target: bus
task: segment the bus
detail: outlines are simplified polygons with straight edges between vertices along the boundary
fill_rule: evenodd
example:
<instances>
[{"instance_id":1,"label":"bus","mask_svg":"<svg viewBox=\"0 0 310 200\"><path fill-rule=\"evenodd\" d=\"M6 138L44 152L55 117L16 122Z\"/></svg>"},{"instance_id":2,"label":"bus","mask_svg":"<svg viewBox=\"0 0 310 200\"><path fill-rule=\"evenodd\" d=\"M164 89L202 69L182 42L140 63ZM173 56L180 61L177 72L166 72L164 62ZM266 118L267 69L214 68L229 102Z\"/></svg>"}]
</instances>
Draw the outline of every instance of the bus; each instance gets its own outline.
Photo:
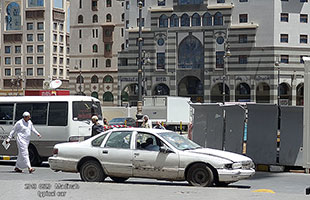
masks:
<instances>
[{"instance_id":1,"label":"bus","mask_svg":"<svg viewBox=\"0 0 310 200\"><path fill-rule=\"evenodd\" d=\"M15 123L22 118L23 112L28 111L31 115L31 120L39 133L41 134L42 138L38 138L35 134L31 134L31 139L29 147L29 155L31 164L35 166L41 165L42 161L46 161L49 156L52 156L52 151L55 144L63 142L74 142L81 141L91 136L91 126L92 128L91 118L93 115L97 115L99 119L99 123L103 124L102 121L102 114L100 102L98 99L87 96L12 96L8 97L0 97L0 138L1 142L7 138ZM18 154L16 143L16 136L11 141L11 146L7 151L1 144L0 151L0 155L14 156Z\"/></svg>"}]
</instances>

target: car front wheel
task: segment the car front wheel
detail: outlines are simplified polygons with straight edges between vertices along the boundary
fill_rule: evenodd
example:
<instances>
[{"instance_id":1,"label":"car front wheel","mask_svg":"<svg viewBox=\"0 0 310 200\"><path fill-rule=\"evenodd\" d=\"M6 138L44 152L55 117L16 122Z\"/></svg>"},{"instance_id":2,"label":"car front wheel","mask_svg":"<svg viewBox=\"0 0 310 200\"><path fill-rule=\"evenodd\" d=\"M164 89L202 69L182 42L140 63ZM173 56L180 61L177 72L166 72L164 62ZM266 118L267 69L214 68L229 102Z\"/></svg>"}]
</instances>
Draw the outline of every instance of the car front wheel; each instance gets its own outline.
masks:
<instances>
[{"instance_id":1,"label":"car front wheel","mask_svg":"<svg viewBox=\"0 0 310 200\"><path fill-rule=\"evenodd\" d=\"M81 167L80 170L80 176L83 181L88 182L103 182L106 177L102 168L100 164L96 161L92 160L87 160L89 161L84 162Z\"/></svg>"},{"instance_id":2,"label":"car front wheel","mask_svg":"<svg viewBox=\"0 0 310 200\"><path fill-rule=\"evenodd\" d=\"M188 181L190 185L203 187L207 187L213 185L214 177L214 175L211 169L206 165L201 163L197 163L190 167L187 174L187 181Z\"/></svg>"}]
</instances>

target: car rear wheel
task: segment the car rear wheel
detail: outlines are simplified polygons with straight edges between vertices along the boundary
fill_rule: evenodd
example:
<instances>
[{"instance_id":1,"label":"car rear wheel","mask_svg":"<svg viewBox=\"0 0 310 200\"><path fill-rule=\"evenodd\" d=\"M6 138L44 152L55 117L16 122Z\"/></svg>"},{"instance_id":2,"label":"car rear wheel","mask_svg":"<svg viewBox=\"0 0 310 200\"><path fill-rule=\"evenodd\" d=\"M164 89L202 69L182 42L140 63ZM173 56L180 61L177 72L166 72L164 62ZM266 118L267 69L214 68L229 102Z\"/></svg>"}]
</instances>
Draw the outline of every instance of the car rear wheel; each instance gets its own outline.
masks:
<instances>
[{"instance_id":1,"label":"car rear wheel","mask_svg":"<svg viewBox=\"0 0 310 200\"><path fill-rule=\"evenodd\" d=\"M110 177L114 182L121 183L126 182L124 181L128 180L128 178L116 177Z\"/></svg>"},{"instance_id":2,"label":"car rear wheel","mask_svg":"<svg viewBox=\"0 0 310 200\"><path fill-rule=\"evenodd\" d=\"M201 163L195 164L189 168L187 175L187 181L188 181L190 185L203 187L207 187L213 185L214 177L214 175L212 171L207 165Z\"/></svg>"},{"instance_id":3,"label":"car rear wheel","mask_svg":"<svg viewBox=\"0 0 310 200\"><path fill-rule=\"evenodd\" d=\"M98 162L94 160L89 160L85 162L84 162L81 167L80 170L80 176L83 181L88 182L103 182L106 177L102 168Z\"/></svg>"}]
</instances>

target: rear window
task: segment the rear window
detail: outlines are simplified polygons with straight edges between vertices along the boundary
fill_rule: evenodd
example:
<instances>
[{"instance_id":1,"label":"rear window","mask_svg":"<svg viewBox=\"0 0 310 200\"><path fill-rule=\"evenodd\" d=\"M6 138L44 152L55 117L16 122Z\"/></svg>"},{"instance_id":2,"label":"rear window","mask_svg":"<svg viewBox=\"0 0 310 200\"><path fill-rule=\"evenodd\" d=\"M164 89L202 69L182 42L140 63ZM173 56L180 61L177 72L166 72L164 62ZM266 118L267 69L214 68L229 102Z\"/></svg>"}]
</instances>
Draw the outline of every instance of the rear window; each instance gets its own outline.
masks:
<instances>
[{"instance_id":1,"label":"rear window","mask_svg":"<svg viewBox=\"0 0 310 200\"><path fill-rule=\"evenodd\" d=\"M101 145L107 134L104 134L98 137L92 141L92 146L101 146Z\"/></svg>"}]
</instances>

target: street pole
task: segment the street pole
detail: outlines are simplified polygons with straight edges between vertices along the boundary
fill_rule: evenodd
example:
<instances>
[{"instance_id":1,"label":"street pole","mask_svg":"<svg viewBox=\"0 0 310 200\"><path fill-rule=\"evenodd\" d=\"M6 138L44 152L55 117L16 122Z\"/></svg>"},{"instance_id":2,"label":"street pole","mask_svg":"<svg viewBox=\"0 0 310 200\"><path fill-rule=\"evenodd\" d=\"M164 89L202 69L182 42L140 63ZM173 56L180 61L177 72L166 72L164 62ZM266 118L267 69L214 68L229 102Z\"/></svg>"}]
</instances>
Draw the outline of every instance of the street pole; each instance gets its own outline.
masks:
<instances>
[{"instance_id":1,"label":"street pole","mask_svg":"<svg viewBox=\"0 0 310 200\"><path fill-rule=\"evenodd\" d=\"M79 89L79 95L82 95L82 78L81 74L82 76L81 70L81 66L79 66L79 80L80 84Z\"/></svg>"},{"instance_id":2,"label":"street pole","mask_svg":"<svg viewBox=\"0 0 310 200\"><path fill-rule=\"evenodd\" d=\"M142 119L143 114L142 113L142 8L143 4L141 0L138 2L139 14L139 30L138 47L138 51L139 55L138 62L138 97L137 108L137 112L136 117L138 122L141 118Z\"/></svg>"},{"instance_id":3,"label":"street pole","mask_svg":"<svg viewBox=\"0 0 310 200\"><path fill-rule=\"evenodd\" d=\"M226 37L224 45L225 55L224 53L224 58L223 75L223 89L222 87L223 93L223 106L226 106L225 105L225 99L226 91L225 93L226 87L225 83L226 79L226 66L228 69L228 58L231 56L229 43L228 42L228 29L227 27ZM223 107L223 127L222 144L222 149L225 150L226 131L226 112L225 107Z\"/></svg>"},{"instance_id":4,"label":"street pole","mask_svg":"<svg viewBox=\"0 0 310 200\"><path fill-rule=\"evenodd\" d=\"M277 63L276 61L275 65L277 69L277 105L280 105L280 69L278 61Z\"/></svg>"}]
</instances>

